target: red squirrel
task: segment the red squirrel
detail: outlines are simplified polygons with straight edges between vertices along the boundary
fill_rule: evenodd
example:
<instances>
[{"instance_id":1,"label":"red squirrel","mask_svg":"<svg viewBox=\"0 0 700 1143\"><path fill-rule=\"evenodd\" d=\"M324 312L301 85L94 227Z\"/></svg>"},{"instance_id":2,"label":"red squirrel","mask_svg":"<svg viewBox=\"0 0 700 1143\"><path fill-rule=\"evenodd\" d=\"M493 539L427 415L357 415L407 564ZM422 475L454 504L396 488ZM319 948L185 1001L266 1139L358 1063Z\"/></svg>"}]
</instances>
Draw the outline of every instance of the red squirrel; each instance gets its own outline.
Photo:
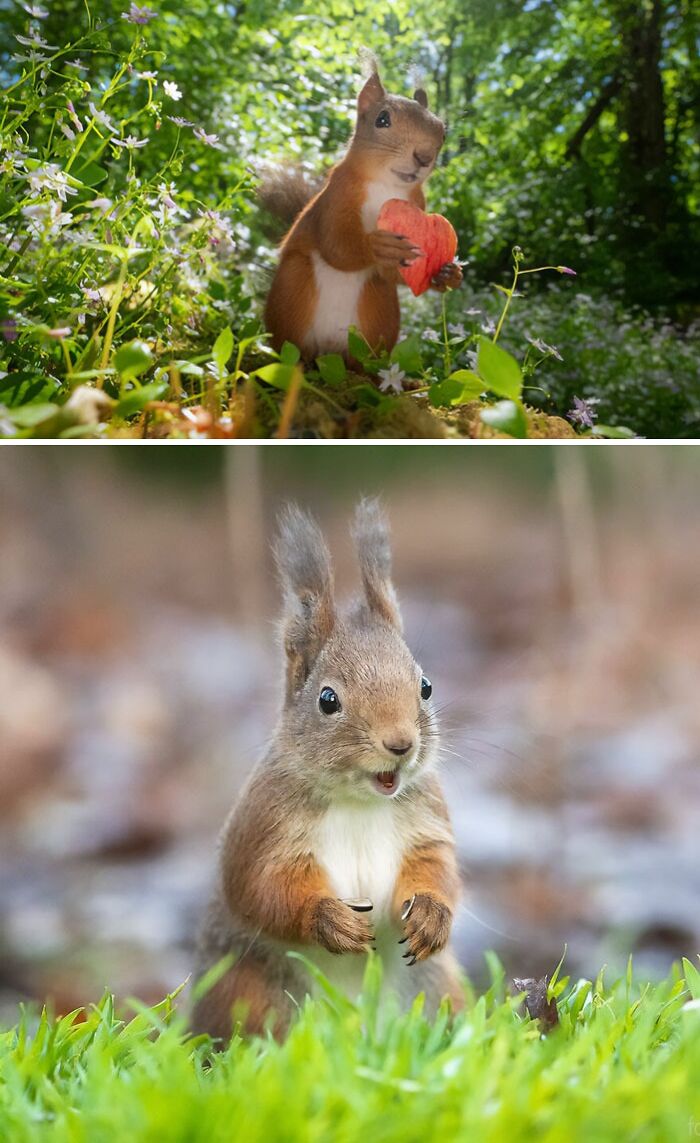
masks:
<instances>
[{"instance_id":1,"label":"red squirrel","mask_svg":"<svg viewBox=\"0 0 700 1143\"><path fill-rule=\"evenodd\" d=\"M264 319L276 351L286 340L296 345L307 360L328 352L347 353L347 328L356 325L374 351L392 349L399 337L400 313L397 285L401 280L397 267L411 263L421 252L405 237L377 228L377 216L385 201L400 197L425 210L424 184L434 167L446 135L442 121L429 111L426 92L416 89L413 99L387 94L375 69L358 95L356 128L344 158L333 168L324 186L302 210L283 241L279 263L267 300ZM431 283L439 291L457 287L462 279L461 267L455 262L444 265Z\"/></svg>"},{"instance_id":2,"label":"red squirrel","mask_svg":"<svg viewBox=\"0 0 700 1143\"><path fill-rule=\"evenodd\" d=\"M407 1005L422 991L430 1013L446 995L457 1010L464 1003L458 967L448 942L459 895L459 874L450 819L437 774L438 731L430 683L403 640L400 613L392 582L387 528L376 501L362 501L353 528L364 592L345 612L336 605L329 552L315 521L297 509L289 509L282 522L276 553L285 599L282 636L286 660L286 692L279 723L267 753L257 766L225 823L221 839L217 882L200 935L195 977L201 979L222 962L223 975L194 1003L192 1029L227 1041L237 1020L249 1034L269 1029L281 1039L297 1006L316 984L303 963L286 955L289 949L300 952L352 999L361 991L367 952L373 946L382 959L384 984Z\"/></svg>"}]
</instances>

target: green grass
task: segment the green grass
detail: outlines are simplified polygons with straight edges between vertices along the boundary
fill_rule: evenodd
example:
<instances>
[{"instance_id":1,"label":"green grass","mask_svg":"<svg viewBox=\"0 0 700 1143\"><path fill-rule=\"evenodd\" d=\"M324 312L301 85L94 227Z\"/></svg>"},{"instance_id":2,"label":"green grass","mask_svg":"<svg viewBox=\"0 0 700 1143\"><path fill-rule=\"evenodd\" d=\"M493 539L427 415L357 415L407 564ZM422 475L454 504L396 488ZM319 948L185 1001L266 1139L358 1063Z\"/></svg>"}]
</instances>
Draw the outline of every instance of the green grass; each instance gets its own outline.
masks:
<instances>
[{"instance_id":1,"label":"green grass","mask_svg":"<svg viewBox=\"0 0 700 1143\"><path fill-rule=\"evenodd\" d=\"M355 1007L331 991L326 998L307 1002L283 1046L267 1039L246 1042L236 1037L227 1051L212 1054L203 1039L188 1039L182 1014L177 1013L170 997L154 1010L135 1005L136 1015L126 1023L117 1017L111 995L89 1010L58 1018L22 1016L17 1026L0 1034L0 1140L15 1141L181 1141L362 1140L371 1143L409 1143L413 1140L615 1140L684 1140L700 1134L700 975L690 963L659 984L639 984L630 974L608 987L603 981L557 981L560 1027L544 1038L535 1022L521 1017L518 997L506 995L501 967L491 958L493 986L478 999L469 993L467 1012L450 1025L444 1012L431 1024L422 1017L419 1001L409 1013L398 1015L377 1002L378 966L369 965L363 1000Z\"/></svg>"}]
</instances>

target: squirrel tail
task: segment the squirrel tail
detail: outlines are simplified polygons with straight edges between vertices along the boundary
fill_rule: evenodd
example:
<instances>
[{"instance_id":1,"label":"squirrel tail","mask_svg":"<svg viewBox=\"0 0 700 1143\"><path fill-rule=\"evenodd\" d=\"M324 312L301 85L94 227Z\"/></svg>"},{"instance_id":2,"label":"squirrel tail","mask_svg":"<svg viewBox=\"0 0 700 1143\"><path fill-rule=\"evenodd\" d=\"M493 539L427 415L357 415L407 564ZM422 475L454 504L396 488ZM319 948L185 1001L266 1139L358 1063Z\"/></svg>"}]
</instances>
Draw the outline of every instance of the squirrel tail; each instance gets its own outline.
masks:
<instances>
[{"instance_id":1,"label":"squirrel tail","mask_svg":"<svg viewBox=\"0 0 700 1143\"><path fill-rule=\"evenodd\" d=\"M285 229L291 226L298 215L321 188L323 180L309 175L299 166L279 166L266 168L262 173L257 192L258 201L268 214L283 224Z\"/></svg>"}]
</instances>

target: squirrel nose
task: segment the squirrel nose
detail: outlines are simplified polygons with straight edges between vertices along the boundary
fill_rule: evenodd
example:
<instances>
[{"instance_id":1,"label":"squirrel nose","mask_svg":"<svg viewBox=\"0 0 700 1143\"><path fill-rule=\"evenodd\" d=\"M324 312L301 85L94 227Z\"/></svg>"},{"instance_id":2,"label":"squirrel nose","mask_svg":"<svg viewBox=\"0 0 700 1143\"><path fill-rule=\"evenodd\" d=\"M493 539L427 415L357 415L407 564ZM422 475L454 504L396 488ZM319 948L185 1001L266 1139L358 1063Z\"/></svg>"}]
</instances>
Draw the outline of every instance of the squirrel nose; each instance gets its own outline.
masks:
<instances>
[{"instance_id":1,"label":"squirrel nose","mask_svg":"<svg viewBox=\"0 0 700 1143\"><path fill-rule=\"evenodd\" d=\"M383 740L383 745L388 751L397 756L402 756L408 753L413 744L412 740L407 738L397 738L396 740L390 741Z\"/></svg>"},{"instance_id":2,"label":"squirrel nose","mask_svg":"<svg viewBox=\"0 0 700 1143\"><path fill-rule=\"evenodd\" d=\"M414 150L413 157L420 167L426 167L430 165L433 160L432 152Z\"/></svg>"}]
</instances>

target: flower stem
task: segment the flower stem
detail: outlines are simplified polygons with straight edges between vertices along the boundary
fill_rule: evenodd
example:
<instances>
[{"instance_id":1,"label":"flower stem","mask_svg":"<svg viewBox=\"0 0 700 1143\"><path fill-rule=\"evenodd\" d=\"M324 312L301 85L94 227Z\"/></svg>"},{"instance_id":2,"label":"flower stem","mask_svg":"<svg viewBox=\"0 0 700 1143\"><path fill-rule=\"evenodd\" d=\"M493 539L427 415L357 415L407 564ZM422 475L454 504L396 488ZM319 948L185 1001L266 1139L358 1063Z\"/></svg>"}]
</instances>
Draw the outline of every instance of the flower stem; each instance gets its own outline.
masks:
<instances>
[{"instance_id":1,"label":"flower stem","mask_svg":"<svg viewBox=\"0 0 700 1143\"><path fill-rule=\"evenodd\" d=\"M444 345L444 363L447 374L451 373L451 366L452 362L448 334L446 316L446 293L443 293L441 301L442 321Z\"/></svg>"},{"instance_id":2,"label":"flower stem","mask_svg":"<svg viewBox=\"0 0 700 1143\"><path fill-rule=\"evenodd\" d=\"M96 382L96 388L101 389L104 383L104 372L108 365L116 321L122 296L127 273L128 259L124 254L109 313L100 367L100 373Z\"/></svg>"},{"instance_id":3,"label":"flower stem","mask_svg":"<svg viewBox=\"0 0 700 1143\"><path fill-rule=\"evenodd\" d=\"M517 260L514 266L514 272L512 286L508 292L506 300L495 331L492 339L493 343L496 343L500 334L504 321L506 317L514 295L520 271Z\"/></svg>"}]
</instances>

